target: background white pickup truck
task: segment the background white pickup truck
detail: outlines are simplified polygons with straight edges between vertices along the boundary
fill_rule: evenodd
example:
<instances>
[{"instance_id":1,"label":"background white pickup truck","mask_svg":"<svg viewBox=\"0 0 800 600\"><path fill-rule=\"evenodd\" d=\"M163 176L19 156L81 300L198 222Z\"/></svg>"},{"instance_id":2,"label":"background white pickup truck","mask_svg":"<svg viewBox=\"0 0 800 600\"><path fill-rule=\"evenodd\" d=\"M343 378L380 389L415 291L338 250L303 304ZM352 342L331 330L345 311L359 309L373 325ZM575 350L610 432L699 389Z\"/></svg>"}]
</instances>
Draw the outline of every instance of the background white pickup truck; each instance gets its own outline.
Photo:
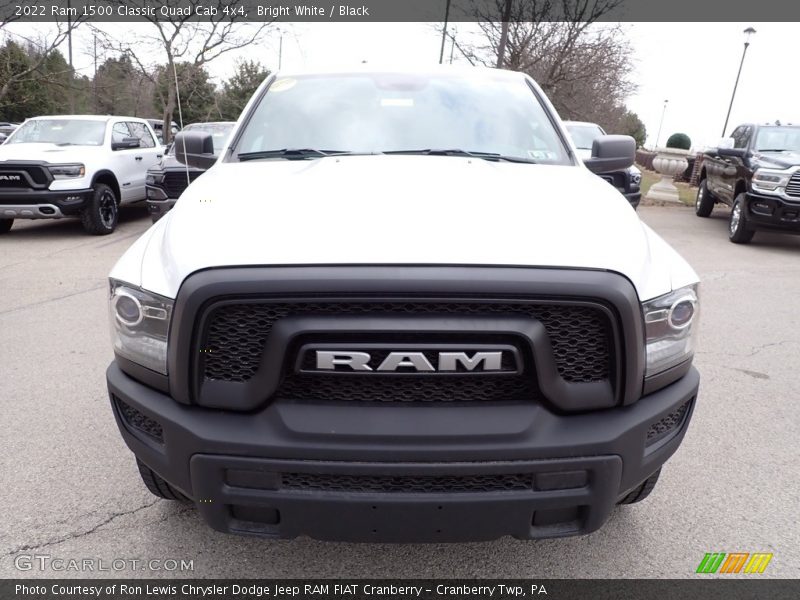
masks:
<instances>
[{"instance_id":1,"label":"background white pickup truck","mask_svg":"<svg viewBox=\"0 0 800 600\"><path fill-rule=\"evenodd\" d=\"M39 117L28 120L17 129L0 148L0 234L9 232L15 219L31 219L79 217L87 234L102 235L112 233L117 225L119 204L145 200L146 195L145 180L147 170L162 158L164 150L147 120L130 117L119 117L80 115Z\"/></svg>"}]
</instances>

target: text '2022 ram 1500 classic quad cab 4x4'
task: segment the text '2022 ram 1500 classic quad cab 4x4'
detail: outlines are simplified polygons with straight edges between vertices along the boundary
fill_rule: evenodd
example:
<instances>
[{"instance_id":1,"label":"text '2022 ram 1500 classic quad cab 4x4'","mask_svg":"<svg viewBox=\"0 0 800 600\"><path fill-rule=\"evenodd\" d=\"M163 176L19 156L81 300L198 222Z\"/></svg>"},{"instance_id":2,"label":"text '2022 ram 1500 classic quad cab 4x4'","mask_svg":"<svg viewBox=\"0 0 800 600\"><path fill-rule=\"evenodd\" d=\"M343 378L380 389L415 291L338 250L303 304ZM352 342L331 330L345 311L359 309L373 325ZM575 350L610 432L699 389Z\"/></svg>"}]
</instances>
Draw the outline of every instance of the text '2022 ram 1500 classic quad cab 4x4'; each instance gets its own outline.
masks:
<instances>
[{"instance_id":1,"label":"text '2022 ram 1500 classic quad cab 4x4'","mask_svg":"<svg viewBox=\"0 0 800 600\"><path fill-rule=\"evenodd\" d=\"M164 149L156 140L153 130L145 120L131 117L118 117L78 115L37 117L28 120L15 130L0 148L0 234L11 230L14 219L56 219L66 217L79 217L86 232L97 235L110 234L117 226L119 204L145 200L145 178L147 169L160 160Z\"/></svg>"},{"instance_id":2,"label":"text '2022 ram 1500 classic quad cab 4x4'","mask_svg":"<svg viewBox=\"0 0 800 600\"><path fill-rule=\"evenodd\" d=\"M696 202L696 215L708 218L717 202L730 206L729 239L735 243L750 243L756 230L769 230L785 233L800 233L800 126L772 124L747 124L736 127L729 138L723 138L718 148L704 153Z\"/></svg>"},{"instance_id":3,"label":"text '2022 ram 1500 classic quad cab 4x4'","mask_svg":"<svg viewBox=\"0 0 800 600\"><path fill-rule=\"evenodd\" d=\"M148 488L161 497L192 500L210 525L223 531L279 537L305 535L330 540L437 541L484 540L506 535L533 538L588 533L602 526L615 505L644 499L685 434L698 390L699 375L691 364L698 316L698 278L689 265L641 221L617 191L591 173L625 168L633 161L634 141L626 136L605 136L594 141L593 157L579 160L561 121L540 88L526 75L502 71L445 69L419 72L362 72L273 75L254 93L216 165L187 188L178 204L125 252L110 275L110 313L115 360L106 371L114 417ZM178 158L202 168L215 158L211 135L186 131L175 138Z\"/></svg>"}]
</instances>

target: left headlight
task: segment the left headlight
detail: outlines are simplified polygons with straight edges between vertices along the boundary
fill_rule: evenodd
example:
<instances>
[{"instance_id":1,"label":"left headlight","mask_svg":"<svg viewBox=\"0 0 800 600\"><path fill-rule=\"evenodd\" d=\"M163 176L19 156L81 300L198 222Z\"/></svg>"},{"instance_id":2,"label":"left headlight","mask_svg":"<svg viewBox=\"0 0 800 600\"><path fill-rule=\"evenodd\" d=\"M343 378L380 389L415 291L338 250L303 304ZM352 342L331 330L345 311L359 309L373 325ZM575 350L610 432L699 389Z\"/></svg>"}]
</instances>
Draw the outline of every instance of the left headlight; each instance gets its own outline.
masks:
<instances>
[{"instance_id":1,"label":"left headlight","mask_svg":"<svg viewBox=\"0 0 800 600\"><path fill-rule=\"evenodd\" d=\"M693 284L646 302L642 304L644 315L646 338L646 377L656 375L693 357L699 314L699 284Z\"/></svg>"},{"instance_id":2,"label":"left headlight","mask_svg":"<svg viewBox=\"0 0 800 600\"><path fill-rule=\"evenodd\" d=\"M62 179L83 177L85 174L85 166L82 164L62 164L58 165L52 165L48 166L48 169L55 179Z\"/></svg>"},{"instance_id":3,"label":"left headlight","mask_svg":"<svg viewBox=\"0 0 800 600\"><path fill-rule=\"evenodd\" d=\"M164 180L164 173L162 172L151 171L146 174L146 185L161 185Z\"/></svg>"},{"instance_id":4,"label":"left headlight","mask_svg":"<svg viewBox=\"0 0 800 600\"><path fill-rule=\"evenodd\" d=\"M109 305L112 342L115 353L145 367L163 374L167 375L167 346L169 326L173 307L173 301L122 282L111 279Z\"/></svg>"},{"instance_id":5,"label":"left headlight","mask_svg":"<svg viewBox=\"0 0 800 600\"><path fill-rule=\"evenodd\" d=\"M783 170L764 168L758 168L754 173L751 182L752 189L758 192L770 194L780 194L786 186L794 173L794 170Z\"/></svg>"}]
</instances>

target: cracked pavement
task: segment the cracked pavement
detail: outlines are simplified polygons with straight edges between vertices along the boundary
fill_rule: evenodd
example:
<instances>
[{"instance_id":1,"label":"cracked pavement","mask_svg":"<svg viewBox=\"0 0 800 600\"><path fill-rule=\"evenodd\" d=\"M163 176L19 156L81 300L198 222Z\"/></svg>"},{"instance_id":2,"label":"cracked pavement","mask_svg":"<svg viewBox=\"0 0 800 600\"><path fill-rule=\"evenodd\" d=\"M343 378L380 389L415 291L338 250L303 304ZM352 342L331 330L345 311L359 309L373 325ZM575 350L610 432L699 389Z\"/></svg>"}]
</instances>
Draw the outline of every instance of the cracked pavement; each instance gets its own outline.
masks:
<instances>
[{"instance_id":1,"label":"cracked pavement","mask_svg":"<svg viewBox=\"0 0 800 600\"><path fill-rule=\"evenodd\" d=\"M133 458L117 433L105 392L104 371L112 356L107 328L105 277L116 260L150 223L144 209L125 209L118 232L108 237L85 237L77 221L19 222L0 241L0 474L0 577L178 577L691 577L704 552L773 552L775 556L763 576L800 577L800 529L796 515L800 495L797 441L800 436L797 376L800 353L800 237L757 233L751 246L736 246L726 240L727 213L721 207L707 220L682 207L641 207L640 216L689 260L702 277L700 338L696 362L702 374L700 398L685 442L665 468L652 496L639 505L617 510L603 529L587 537L532 542L504 539L489 543L445 545L369 545L325 543L306 539L275 541L230 536L208 529L193 508L152 498L140 482ZM13 559L26 554L68 559L194 559L194 572L143 571L95 572L18 571Z\"/></svg>"}]
</instances>

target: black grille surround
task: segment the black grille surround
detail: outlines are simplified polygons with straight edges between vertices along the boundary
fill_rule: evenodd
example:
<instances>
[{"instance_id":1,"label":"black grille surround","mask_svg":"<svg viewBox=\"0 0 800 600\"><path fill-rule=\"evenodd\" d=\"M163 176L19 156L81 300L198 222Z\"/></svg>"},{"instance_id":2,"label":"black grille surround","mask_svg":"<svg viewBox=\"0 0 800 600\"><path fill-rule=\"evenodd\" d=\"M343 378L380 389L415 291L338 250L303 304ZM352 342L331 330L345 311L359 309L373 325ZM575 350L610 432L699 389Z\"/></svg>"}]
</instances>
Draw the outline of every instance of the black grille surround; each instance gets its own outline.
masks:
<instances>
[{"instance_id":1,"label":"black grille surround","mask_svg":"<svg viewBox=\"0 0 800 600\"><path fill-rule=\"evenodd\" d=\"M460 402L508 400L529 403L542 397L552 410L571 412L601 409L634 402L641 396L644 377L644 335L640 303L631 282L617 273L594 270L510 267L389 265L379 266L346 265L302 266L224 267L202 270L186 278L177 295L171 324L168 360L170 394L179 403L233 411L263 410L277 400L331 405L321 392L324 380L338 376L337 389L345 390L343 381L349 378L362 390L384 376L375 372L369 375L302 373L318 383L294 377L299 353L291 344L333 344L347 350L353 341L391 346L396 343L431 345L445 341L471 347L512 343L520 353L521 373L396 373L387 375L384 396L371 398L381 404ZM411 384L427 376L428 386L449 385L451 390L411 396L389 392ZM349 393L338 398L356 406L366 399ZM387 337L354 340L354 335L387 333ZM224 344L229 344L244 361L234 361ZM515 378L526 383L510 392L507 387ZM469 340L452 338L453 333L472 335ZM565 332L562 346L555 326ZM395 332L418 337L396 338ZM223 342L214 349L208 340ZM434 341L429 334L444 336ZM447 379L454 383L432 384ZM301 398L311 389L317 392Z\"/></svg>"},{"instance_id":2,"label":"black grille surround","mask_svg":"<svg viewBox=\"0 0 800 600\"><path fill-rule=\"evenodd\" d=\"M199 341L198 378L202 382L247 384L258 372L272 328L283 319L301 316L343 316L348 315L372 317L492 317L521 316L534 318L543 324L549 336L559 374L565 381L576 383L604 382L613 379L613 335L607 312L598 306L585 303L555 303L516 299L469 301L463 299L423 301L416 298L368 300L363 298L322 300L283 299L271 301L264 299L241 301L230 299L209 308L204 320L206 325ZM272 401L300 401L406 403L541 402L544 398L536 380L532 359L528 356L522 373L511 376L465 373L434 377L427 374L379 375L300 373L292 368L291 362L297 355L297 348L287 349L287 362L280 385L271 397Z\"/></svg>"}]
</instances>

